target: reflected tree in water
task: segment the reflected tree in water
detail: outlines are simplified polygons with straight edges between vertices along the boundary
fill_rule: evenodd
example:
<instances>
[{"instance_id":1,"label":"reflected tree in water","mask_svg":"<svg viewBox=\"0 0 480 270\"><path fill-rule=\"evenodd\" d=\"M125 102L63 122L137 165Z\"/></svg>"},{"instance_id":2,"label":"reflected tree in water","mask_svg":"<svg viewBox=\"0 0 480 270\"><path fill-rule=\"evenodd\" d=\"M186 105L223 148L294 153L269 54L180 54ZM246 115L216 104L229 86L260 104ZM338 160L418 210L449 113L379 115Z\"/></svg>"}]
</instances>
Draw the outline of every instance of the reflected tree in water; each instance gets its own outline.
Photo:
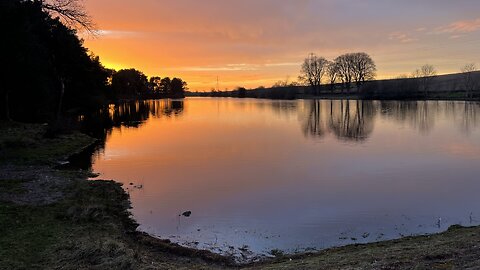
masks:
<instances>
[{"instance_id":1,"label":"reflected tree in water","mask_svg":"<svg viewBox=\"0 0 480 270\"><path fill-rule=\"evenodd\" d=\"M84 131L90 135L104 141L114 128L127 127L131 127L135 128L139 127L147 120L151 117L155 118L166 117L177 117L181 116L184 110L184 102L180 100L173 100L164 99L160 100L145 100L130 102L126 102L111 104L100 109L95 112L81 116L81 121Z\"/></svg>"},{"instance_id":2,"label":"reflected tree in water","mask_svg":"<svg viewBox=\"0 0 480 270\"><path fill-rule=\"evenodd\" d=\"M380 105L382 116L393 119L399 122L403 122L418 130L422 134L428 135L433 129L435 125L435 119L434 115L439 112L440 108L438 102L419 101L381 101Z\"/></svg>"},{"instance_id":3,"label":"reflected tree in water","mask_svg":"<svg viewBox=\"0 0 480 270\"><path fill-rule=\"evenodd\" d=\"M480 125L480 117L476 116L480 113L480 103L472 102L451 102L429 101L377 101L345 100L331 101L310 100L306 102L306 113L299 114L302 131L305 136L320 138L331 132L340 140L361 142L369 137L373 131L374 127L374 119L378 111L382 117L401 123L404 123L424 135L430 134L434 129L436 122L436 116L444 114L451 119L451 123L458 126L462 133L466 134L470 133Z\"/></svg>"},{"instance_id":4,"label":"reflected tree in water","mask_svg":"<svg viewBox=\"0 0 480 270\"><path fill-rule=\"evenodd\" d=\"M480 122L480 117L476 117L479 113L480 109L480 105L479 103L469 102L464 102L464 103L461 107L461 120L457 122L461 125L460 126L461 130L466 134L470 134L473 130L479 126Z\"/></svg>"},{"instance_id":5,"label":"reflected tree in water","mask_svg":"<svg viewBox=\"0 0 480 270\"><path fill-rule=\"evenodd\" d=\"M332 133L339 139L347 141L355 141L359 142L365 140L373 132L374 126L375 107L373 101L354 101L346 100L334 101L332 100L328 101L312 100L307 103L307 114L302 119L302 130L305 136L321 137L325 136L328 132Z\"/></svg>"},{"instance_id":6,"label":"reflected tree in water","mask_svg":"<svg viewBox=\"0 0 480 270\"><path fill-rule=\"evenodd\" d=\"M374 120L375 112L374 103L371 101L362 101L358 100L354 101L348 100L341 100L339 106L335 108L331 103L331 112L329 120L329 127L339 140L356 141L358 142L366 140L373 131L374 127Z\"/></svg>"},{"instance_id":7,"label":"reflected tree in water","mask_svg":"<svg viewBox=\"0 0 480 270\"><path fill-rule=\"evenodd\" d=\"M303 132L306 137L310 136L317 137L322 137L326 134L326 129L324 121L322 121L321 116L321 100L311 100L309 102L307 115L306 115L302 124L302 128Z\"/></svg>"},{"instance_id":8,"label":"reflected tree in water","mask_svg":"<svg viewBox=\"0 0 480 270\"><path fill-rule=\"evenodd\" d=\"M91 165L93 160L104 151L105 143L108 139L114 129L123 127L138 128L147 120L151 117L155 118L168 117L180 117L184 111L184 102L181 100L173 100L164 99L160 100L146 100L130 102L125 102L107 105L97 111L78 117L82 127L82 131L91 136L98 139L97 143L82 153L73 156L70 160L71 164L78 168L83 168L88 169Z\"/></svg>"},{"instance_id":9,"label":"reflected tree in water","mask_svg":"<svg viewBox=\"0 0 480 270\"><path fill-rule=\"evenodd\" d=\"M297 106L297 102L293 101L272 101L271 106L272 111L281 116L288 116L297 111L298 110Z\"/></svg>"}]
</instances>

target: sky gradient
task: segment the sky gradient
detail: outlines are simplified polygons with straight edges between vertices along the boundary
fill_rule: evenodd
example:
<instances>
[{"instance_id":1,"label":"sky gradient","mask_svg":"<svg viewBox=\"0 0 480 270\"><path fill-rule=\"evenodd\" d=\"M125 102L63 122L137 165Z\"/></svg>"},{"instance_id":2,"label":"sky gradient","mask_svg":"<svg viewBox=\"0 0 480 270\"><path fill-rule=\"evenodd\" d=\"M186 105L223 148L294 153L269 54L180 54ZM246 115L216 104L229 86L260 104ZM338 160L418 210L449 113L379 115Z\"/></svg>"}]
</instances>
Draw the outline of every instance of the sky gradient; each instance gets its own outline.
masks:
<instances>
[{"instance_id":1,"label":"sky gradient","mask_svg":"<svg viewBox=\"0 0 480 270\"><path fill-rule=\"evenodd\" d=\"M427 63L434 65L440 74L459 72L460 67L468 63L480 63L480 1L476 0L249 0L236 1L231 0L85 0L85 6L99 29L99 37L85 37L85 44L92 52L101 57L103 63L110 68L136 68L151 76L178 76L187 81L192 91L208 91L216 86L216 78L219 77L220 89L230 89L237 86L256 87L261 85L268 86L279 80L295 80L299 74L301 61L311 52L332 59L341 53L361 51L369 53L377 63L379 78L393 78L403 74L409 74L418 67Z\"/></svg>"}]
</instances>

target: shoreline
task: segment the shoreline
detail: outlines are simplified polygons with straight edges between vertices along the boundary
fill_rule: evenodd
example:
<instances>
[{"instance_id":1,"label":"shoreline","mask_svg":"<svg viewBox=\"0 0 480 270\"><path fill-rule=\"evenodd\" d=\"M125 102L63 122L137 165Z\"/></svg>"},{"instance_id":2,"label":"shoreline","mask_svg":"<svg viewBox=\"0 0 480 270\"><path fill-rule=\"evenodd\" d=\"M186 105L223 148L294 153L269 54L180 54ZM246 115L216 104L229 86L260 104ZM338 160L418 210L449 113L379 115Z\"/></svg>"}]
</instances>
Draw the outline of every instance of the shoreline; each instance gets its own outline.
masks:
<instances>
[{"instance_id":1,"label":"shoreline","mask_svg":"<svg viewBox=\"0 0 480 270\"><path fill-rule=\"evenodd\" d=\"M293 98L280 98L258 97L248 97L242 98L235 96L218 96L188 95L184 98L225 98L248 99L277 100L284 100L288 101L299 100L354 100L377 101L441 101L476 102L480 102L480 99L476 98L455 97L455 96L442 95L425 98L414 98L416 97L400 99L392 98L364 98L357 94L345 95L347 94L334 94L316 95L318 96L310 95L302 95L298 94ZM449 95L449 92L445 93Z\"/></svg>"},{"instance_id":2,"label":"shoreline","mask_svg":"<svg viewBox=\"0 0 480 270\"><path fill-rule=\"evenodd\" d=\"M9 250L0 252L0 268L18 269L27 267L52 268L62 266L67 269L102 269L107 267L133 269L150 267L154 269L176 268L195 269L229 268L268 269L282 268L287 269L310 268L341 269L357 267L372 269L407 269L420 265L430 268L443 266L447 269L468 265L480 268L480 248L476 244L480 239L480 227L468 227L452 226L447 231L433 235L404 237L398 239L365 244L356 244L322 250L317 252L288 255L279 254L276 258L245 264L235 263L233 258L224 256L208 251L185 247L157 238L136 230L138 225L129 212L130 198L119 183L112 180L87 180L91 172L83 170L60 170L54 167L55 162L89 147L97 141L78 133L60 136L52 141L39 137L26 141L20 140L25 130L36 130L39 135L45 127L41 125L15 123L10 128L11 138L0 137L2 148L2 157L7 157L0 166L0 226L0 244L7 246ZM26 246L20 251L36 256L23 258L18 254L20 246ZM44 226L49 224L54 230L49 229Z\"/></svg>"}]
</instances>

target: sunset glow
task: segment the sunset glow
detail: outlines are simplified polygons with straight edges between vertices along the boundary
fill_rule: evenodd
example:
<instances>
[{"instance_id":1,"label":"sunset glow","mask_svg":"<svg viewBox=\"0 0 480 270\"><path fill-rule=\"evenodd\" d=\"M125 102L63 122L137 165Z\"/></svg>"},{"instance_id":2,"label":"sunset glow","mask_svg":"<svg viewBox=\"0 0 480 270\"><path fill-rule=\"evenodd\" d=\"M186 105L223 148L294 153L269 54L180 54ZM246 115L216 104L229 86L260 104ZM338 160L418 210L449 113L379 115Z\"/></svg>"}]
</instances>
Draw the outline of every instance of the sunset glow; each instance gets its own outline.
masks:
<instances>
[{"instance_id":1,"label":"sunset glow","mask_svg":"<svg viewBox=\"0 0 480 270\"><path fill-rule=\"evenodd\" d=\"M439 0L412 1L346 0L335 1L329 0L255 0L233 1L209 0L204 1L184 0L174 1L152 0L133 1L121 0L106 0L100 1L88 0L85 7L92 16L99 30L99 36L95 38L86 37L86 46L103 60L106 66L117 69L131 67L140 69L150 76L180 76L188 82L191 90L206 91L216 87L217 75L221 90L238 86L255 87L262 85L268 86L279 80L296 80L302 60L310 51L331 59L339 54L352 51L365 51L373 57L378 67L378 78L392 78L402 74L408 74L418 67L426 63L434 64L440 73L455 73L466 63L479 62L480 20L478 13L480 2L468 0L455 1Z\"/></svg>"}]
</instances>

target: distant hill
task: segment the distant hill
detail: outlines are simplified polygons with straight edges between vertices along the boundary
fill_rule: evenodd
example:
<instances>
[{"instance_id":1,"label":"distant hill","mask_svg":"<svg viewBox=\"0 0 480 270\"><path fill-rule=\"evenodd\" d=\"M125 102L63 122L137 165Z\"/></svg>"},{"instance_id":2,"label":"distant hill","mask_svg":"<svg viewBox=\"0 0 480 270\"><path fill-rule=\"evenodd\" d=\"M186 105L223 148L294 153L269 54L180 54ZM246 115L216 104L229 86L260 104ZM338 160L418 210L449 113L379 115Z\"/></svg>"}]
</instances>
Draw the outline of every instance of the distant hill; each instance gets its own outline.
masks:
<instances>
[{"instance_id":1,"label":"distant hill","mask_svg":"<svg viewBox=\"0 0 480 270\"><path fill-rule=\"evenodd\" d=\"M424 91L423 78L403 78L382 80L368 81L358 90L353 83L351 89L346 89L343 84L338 83L333 86L329 85L322 85L318 95L314 95L313 89L308 86L298 86L248 89L244 97L251 98L285 99L308 98L342 98L346 97L370 99L417 99L424 98L433 99L480 99L480 71L470 73L472 79L476 84L472 97L466 98L465 75L464 73L449 74L432 77L428 85L428 92ZM189 92L185 94L188 96L236 97L239 97L239 90L233 90L231 91L203 92Z\"/></svg>"}]
</instances>

